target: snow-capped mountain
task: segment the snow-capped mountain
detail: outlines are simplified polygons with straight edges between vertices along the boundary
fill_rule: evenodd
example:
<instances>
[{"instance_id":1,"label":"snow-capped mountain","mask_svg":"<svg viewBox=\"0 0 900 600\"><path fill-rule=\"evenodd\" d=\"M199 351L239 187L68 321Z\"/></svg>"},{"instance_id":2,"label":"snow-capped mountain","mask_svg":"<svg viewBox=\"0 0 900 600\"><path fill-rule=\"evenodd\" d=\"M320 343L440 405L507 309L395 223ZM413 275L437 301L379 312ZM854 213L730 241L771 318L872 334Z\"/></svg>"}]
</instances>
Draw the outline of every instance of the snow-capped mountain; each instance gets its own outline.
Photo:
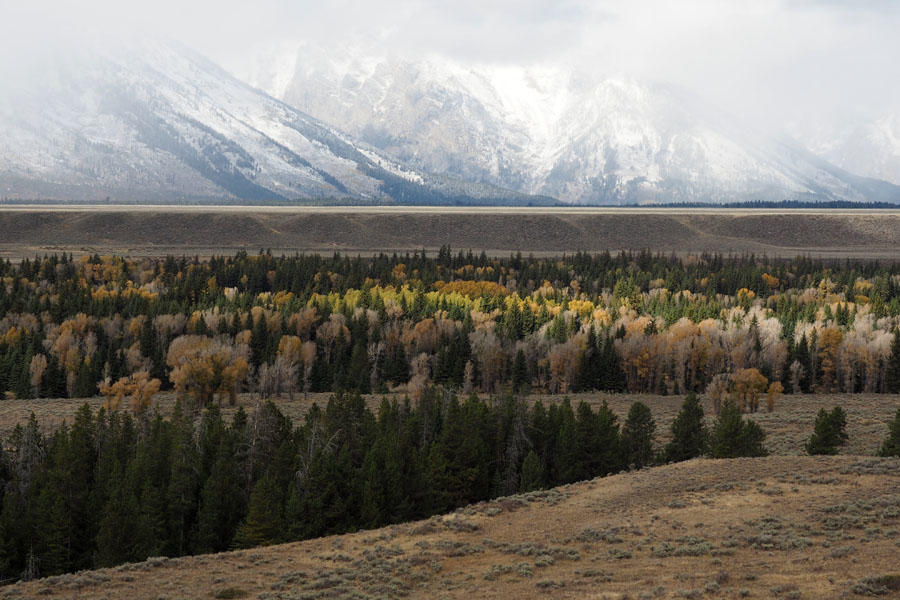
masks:
<instances>
[{"instance_id":1,"label":"snow-capped mountain","mask_svg":"<svg viewBox=\"0 0 900 600\"><path fill-rule=\"evenodd\" d=\"M125 43L84 43L45 53L24 76L0 87L0 197L81 200L112 199L125 202L276 201L331 198L385 202L445 203L450 202L521 201L522 195L480 184L471 184L410 169L365 144L241 82L211 62L174 42L142 39Z\"/></svg>"},{"instance_id":2,"label":"snow-capped mountain","mask_svg":"<svg viewBox=\"0 0 900 600\"><path fill-rule=\"evenodd\" d=\"M885 113L873 119L856 119L852 124L839 127L835 127L820 123L796 128L796 136L812 151L845 170L864 176L883 180L900 185L900 114Z\"/></svg>"},{"instance_id":3,"label":"snow-capped mountain","mask_svg":"<svg viewBox=\"0 0 900 600\"><path fill-rule=\"evenodd\" d=\"M471 65L436 56L412 59L373 55L368 49L349 47L338 49L304 45L297 49L278 48L241 74L247 81L292 105L359 138L411 167L578 203L780 200L900 201L900 187L848 173L788 139L767 137L671 86L623 78L597 78L568 67Z\"/></svg>"}]
</instances>

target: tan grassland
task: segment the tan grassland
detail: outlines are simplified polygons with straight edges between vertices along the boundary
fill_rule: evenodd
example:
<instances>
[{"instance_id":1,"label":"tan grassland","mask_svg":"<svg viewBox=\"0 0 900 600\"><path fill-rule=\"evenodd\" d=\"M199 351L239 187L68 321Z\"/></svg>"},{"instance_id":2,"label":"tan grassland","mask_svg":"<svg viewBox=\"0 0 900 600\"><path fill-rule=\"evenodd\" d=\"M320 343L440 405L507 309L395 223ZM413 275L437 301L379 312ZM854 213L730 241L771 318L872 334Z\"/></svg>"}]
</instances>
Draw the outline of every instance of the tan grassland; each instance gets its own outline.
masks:
<instances>
[{"instance_id":1,"label":"tan grassland","mask_svg":"<svg viewBox=\"0 0 900 600\"><path fill-rule=\"evenodd\" d=\"M445 244L458 249L502 255L520 251L525 254L552 255L582 251L648 250L682 255L706 252L762 255L792 258L802 254L816 257L900 259L900 210L789 210L573 208L267 207L2 206L0 210L0 257L15 259L53 252L128 254L132 256L159 256L172 253L205 256L269 248L275 253L312 252L364 254L399 251L434 250Z\"/></svg>"}]
</instances>

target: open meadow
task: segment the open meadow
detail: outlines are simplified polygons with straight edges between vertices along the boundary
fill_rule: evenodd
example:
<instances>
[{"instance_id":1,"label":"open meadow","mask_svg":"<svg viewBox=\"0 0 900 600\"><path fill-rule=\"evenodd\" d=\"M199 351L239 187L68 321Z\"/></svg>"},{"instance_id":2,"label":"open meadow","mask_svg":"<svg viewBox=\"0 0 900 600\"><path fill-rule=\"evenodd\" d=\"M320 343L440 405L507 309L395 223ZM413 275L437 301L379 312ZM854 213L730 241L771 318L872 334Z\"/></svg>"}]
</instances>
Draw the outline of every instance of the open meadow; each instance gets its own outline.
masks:
<instances>
[{"instance_id":1,"label":"open meadow","mask_svg":"<svg viewBox=\"0 0 900 600\"><path fill-rule=\"evenodd\" d=\"M370 207L162 206L0 206L0 256L16 259L54 252L121 254L135 256L190 255L208 256L270 248L275 254L301 252L367 254L398 251L435 250L444 245L497 255L519 252L543 256L582 251L593 252L647 249L668 254L753 254L787 258L803 255L835 258L900 259L900 210L818 210L670 209L589 207L555 208Z\"/></svg>"}]
</instances>

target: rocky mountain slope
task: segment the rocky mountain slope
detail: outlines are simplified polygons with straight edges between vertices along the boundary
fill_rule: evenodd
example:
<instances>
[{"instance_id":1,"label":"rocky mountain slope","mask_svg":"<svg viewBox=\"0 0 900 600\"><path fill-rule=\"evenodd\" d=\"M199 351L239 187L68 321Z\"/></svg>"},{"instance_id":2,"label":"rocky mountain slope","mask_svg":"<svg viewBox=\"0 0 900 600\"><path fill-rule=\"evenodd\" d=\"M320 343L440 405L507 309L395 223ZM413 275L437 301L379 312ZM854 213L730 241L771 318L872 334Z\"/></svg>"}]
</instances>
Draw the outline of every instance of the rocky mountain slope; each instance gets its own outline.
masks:
<instances>
[{"instance_id":1,"label":"rocky mountain slope","mask_svg":"<svg viewBox=\"0 0 900 600\"><path fill-rule=\"evenodd\" d=\"M535 194L549 195L571 203L628 203L696 201L805 200L900 201L900 187L849 173L789 140L766 137L732 117L671 86L626 78L593 77L573 68L550 65L521 66L471 65L436 56L415 59L381 56L364 47L323 48L304 44L299 49L281 46L245 70L246 80L308 113L345 130L413 167ZM857 166L851 161L844 162L849 169Z\"/></svg>"},{"instance_id":2,"label":"rocky mountain slope","mask_svg":"<svg viewBox=\"0 0 900 600\"><path fill-rule=\"evenodd\" d=\"M109 43L83 41L44 53L19 80L6 81L0 92L0 197L133 202L269 202L336 199L388 203L443 203L520 202L521 194L412 170L347 135L235 79L214 64L175 42L150 40Z\"/></svg>"}]
</instances>

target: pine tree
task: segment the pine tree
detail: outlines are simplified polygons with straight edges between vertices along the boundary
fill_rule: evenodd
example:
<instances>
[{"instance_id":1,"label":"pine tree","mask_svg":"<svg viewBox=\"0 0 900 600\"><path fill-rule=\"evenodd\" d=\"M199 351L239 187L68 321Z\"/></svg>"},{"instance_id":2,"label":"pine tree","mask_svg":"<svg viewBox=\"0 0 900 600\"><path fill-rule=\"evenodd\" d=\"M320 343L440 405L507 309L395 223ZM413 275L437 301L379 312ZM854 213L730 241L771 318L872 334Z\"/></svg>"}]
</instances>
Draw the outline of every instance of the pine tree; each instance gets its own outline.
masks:
<instances>
[{"instance_id":1,"label":"pine tree","mask_svg":"<svg viewBox=\"0 0 900 600\"><path fill-rule=\"evenodd\" d=\"M359 340L354 344L349 364L346 375L345 389L358 391L360 393L370 393L370 366L365 341Z\"/></svg>"},{"instance_id":2,"label":"pine tree","mask_svg":"<svg viewBox=\"0 0 900 600\"><path fill-rule=\"evenodd\" d=\"M762 456L768 455L763 444L765 434L758 424L751 420L742 418L741 412L732 400L725 400L717 419L709 440L709 450L712 458L728 458Z\"/></svg>"},{"instance_id":3,"label":"pine tree","mask_svg":"<svg viewBox=\"0 0 900 600\"><path fill-rule=\"evenodd\" d=\"M892 393L900 393L900 328L896 328L894 332L891 348L891 353L889 358L885 375L885 387L887 392Z\"/></svg>"},{"instance_id":4,"label":"pine tree","mask_svg":"<svg viewBox=\"0 0 900 600\"><path fill-rule=\"evenodd\" d=\"M251 495L246 518L237 531L234 541L235 548L248 548L273 544L279 542L283 535L283 522L282 492L275 478L267 474L258 481L254 487Z\"/></svg>"},{"instance_id":5,"label":"pine tree","mask_svg":"<svg viewBox=\"0 0 900 600\"><path fill-rule=\"evenodd\" d=\"M70 544L72 533L73 520L67 508L64 495L55 482L50 481L43 486L36 500L36 507L32 514L36 517L35 529L37 536L34 551L38 559L39 571L40 576L55 575L69 571L72 567L72 557L70 549Z\"/></svg>"},{"instance_id":6,"label":"pine tree","mask_svg":"<svg viewBox=\"0 0 900 600\"><path fill-rule=\"evenodd\" d=\"M198 534L197 547L200 552L222 552L230 547L246 509L241 476L236 458L235 445L230 439L220 443L208 477L203 486L199 499L200 505L198 517Z\"/></svg>"},{"instance_id":7,"label":"pine tree","mask_svg":"<svg viewBox=\"0 0 900 600\"><path fill-rule=\"evenodd\" d=\"M800 380L800 389L792 391L795 393L809 393L810 389L810 384L812 376L812 359L805 333L795 347L795 360L803 367L803 376Z\"/></svg>"},{"instance_id":8,"label":"pine tree","mask_svg":"<svg viewBox=\"0 0 900 600\"><path fill-rule=\"evenodd\" d=\"M172 419L172 428L171 449L169 453L170 472L166 503L168 511L168 522L170 526L169 547L174 555L185 555L190 547L190 535L193 528L197 505L198 487L199 459L193 439L193 427L189 418L181 413L179 405Z\"/></svg>"},{"instance_id":9,"label":"pine tree","mask_svg":"<svg viewBox=\"0 0 900 600\"><path fill-rule=\"evenodd\" d=\"M571 483L585 476L586 468L583 464L584 457L581 452L584 448L583 443L593 438L595 427L590 421L583 419L580 427L576 427L575 415L567 396L560 405L551 407L551 426L555 433L553 437L554 443L550 486Z\"/></svg>"},{"instance_id":10,"label":"pine tree","mask_svg":"<svg viewBox=\"0 0 900 600\"><path fill-rule=\"evenodd\" d=\"M846 431L846 415L840 406L836 406L831 412L820 409L815 422L814 431L805 447L809 455L833 455L838 453L838 446L844 445L848 438Z\"/></svg>"},{"instance_id":11,"label":"pine tree","mask_svg":"<svg viewBox=\"0 0 900 600\"><path fill-rule=\"evenodd\" d=\"M597 430L597 444L595 450L595 469L591 476L603 476L620 471L623 467L620 429L617 416L612 411L605 400L597 411L595 419Z\"/></svg>"},{"instance_id":12,"label":"pine tree","mask_svg":"<svg viewBox=\"0 0 900 600\"><path fill-rule=\"evenodd\" d=\"M652 464L654 459L654 452L653 448L655 425L650 409L644 403L636 402L632 404L622 431L621 441L624 464L639 469Z\"/></svg>"},{"instance_id":13,"label":"pine tree","mask_svg":"<svg viewBox=\"0 0 900 600\"><path fill-rule=\"evenodd\" d=\"M626 381L620 358L616 350L613 338L607 336L602 346L602 350L600 359L601 365L601 371L599 389L610 392L622 392L626 391Z\"/></svg>"},{"instance_id":14,"label":"pine tree","mask_svg":"<svg viewBox=\"0 0 900 600\"><path fill-rule=\"evenodd\" d=\"M533 449L526 456L522 464L519 488L520 493L528 492L542 489L544 478L543 470L540 459Z\"/></svg>"},{"instance_id":15,"label":"pine tree","mask_svg":"<svg viewBox=\"0 0 900 600\"><path fill-rule=\"evenodd\" d=\"M92 370L86 362L82 361L78 369L73 390L73 398L86 398L96 395L97 387Z\"/></svg>"},{"instance_id":16,"label":"pine tree","mask_svg":"<svg viewBox=\"0 0 900 600\"><path fill-rule=\"evenodd\" d=\"M113 485L99 523L97 538L97 553L95 558L96 566L101 567L113 566L125 562L134 562L145 559L147 555L141 551L142 542L146 537L146 533L139 531L145 523L141 518L139 503L134 491L134 477L126 477L120 469L115 469L113 479Z\"/></svg>"},{"instance_id":17,"label":"pine tree","mask_svg":"<svg viewBox=\"0 0 900 600\"><path fill-rule=\"evenodd\" d=\"M529 383L528 366L524 351L520 348L516 353L513 365L512 374L512 387L515 392L520 392L526 389Z\"/></svg>"},{"instance_id":18,"label":"pine tree","mask_svg":"<svg viewBox=\"0 0 900 600\"><path fill-rule=\"evenodd\" d=\"M704 414L697 395L692 392L687 395L682 406L671 427L672 439L666 447L665 454L667 461L674 462L687 460L701 456L706 451L708 435L704 421Z\"/></svg>"},{"instance_id":19,"label":"pine tree","mask_svg":"<svg viewBox=\"0 0 900 600\"><path fill-rule=\"evenodd\" d=\"M894 456L895 457L900 457L900 409L898 410L895 417L888 425L889 433L879 451L879 456L886 457Z\"/></svg>"}]
</instances>

